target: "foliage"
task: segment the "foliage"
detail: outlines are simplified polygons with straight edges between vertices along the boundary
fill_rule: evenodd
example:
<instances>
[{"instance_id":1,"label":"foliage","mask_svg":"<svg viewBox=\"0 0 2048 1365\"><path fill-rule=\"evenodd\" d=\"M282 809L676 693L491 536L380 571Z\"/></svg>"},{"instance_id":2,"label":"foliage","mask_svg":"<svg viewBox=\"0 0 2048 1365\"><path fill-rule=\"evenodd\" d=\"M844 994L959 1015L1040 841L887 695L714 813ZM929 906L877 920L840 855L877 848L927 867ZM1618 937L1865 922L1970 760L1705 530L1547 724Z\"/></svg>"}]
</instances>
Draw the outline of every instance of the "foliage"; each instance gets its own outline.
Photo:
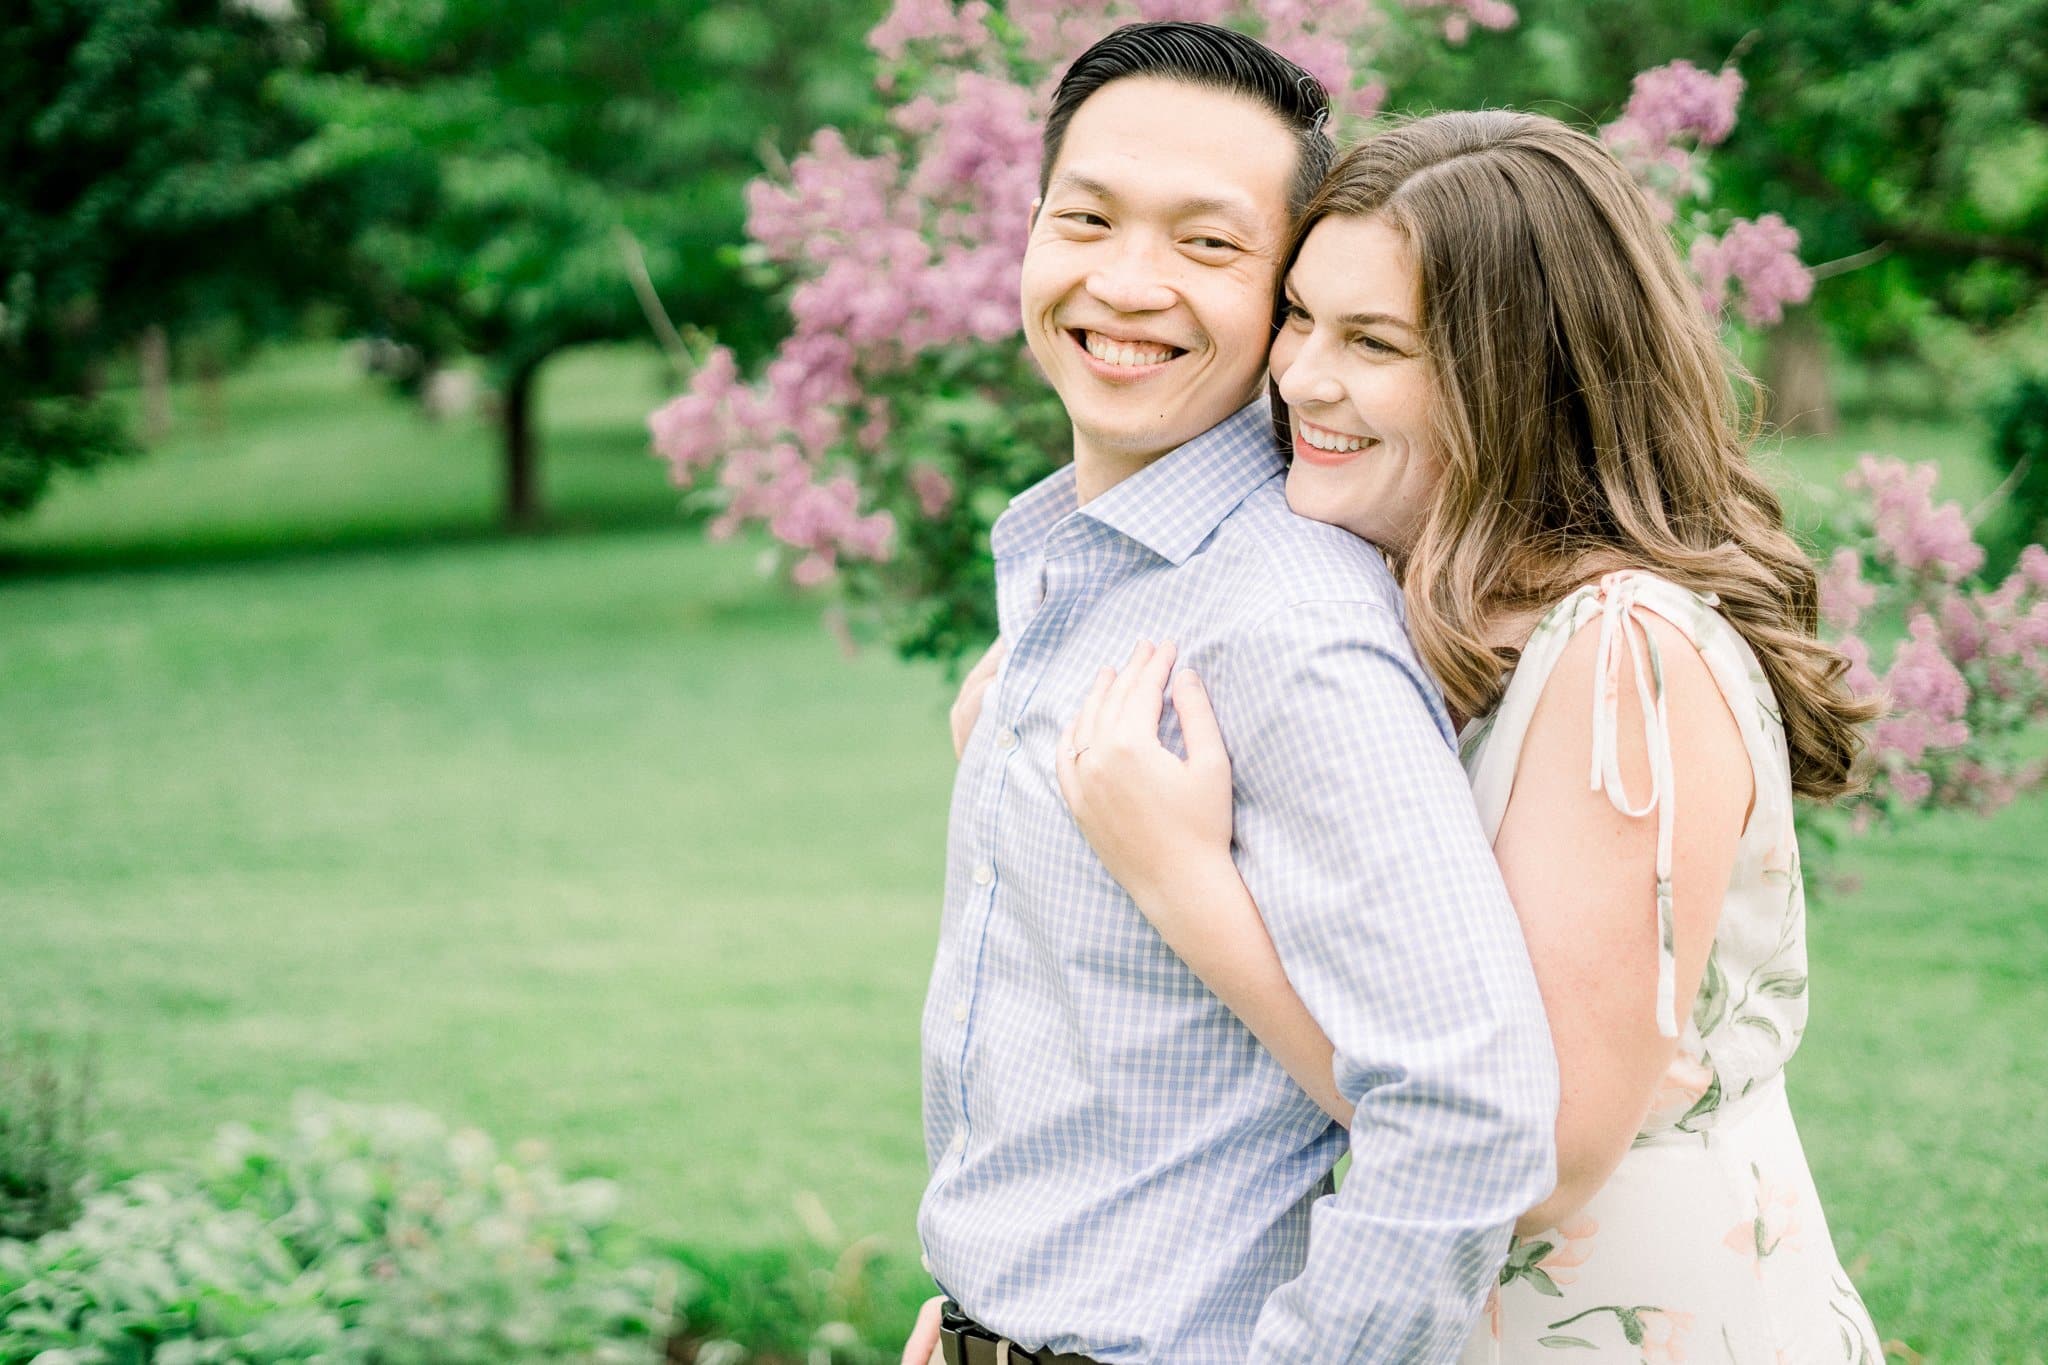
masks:
<instances>
[{"instance_id":1,"label":"foliage","mask_svg":"<svg viewBox=\"0 0 2048 1365\"><path fill-rule=\"evenodd\" d=\"M790 168L755 181L748 193L749 260L785 286L794 331L752 383L728 348L705 349L687 391L649 419L656 451L714 508L713 535L759 524L785 546L793 580L810 586L837 580L863 623L883 625L903 652L955 660L994 633L986 559L989 528L1013 494L1053 469L1069 445L1064 417L1022 351L1016 278L1037 183L1038 120L1064 62L1119 21L1167 17L1239 23L1322 79L1351 119L1375 114L1388 96L1384 72L1515 22L1515 8L1497 1L1361 0L1311 7L1275 0L1035 0L995 10L977 1L901 0L868 37L879 60L876 88L890 124L861 151L838 129L826 127ZM1795 255L1798 234L1779 219L1729 223L1704 208L1706 154L1732 129L1743 77L1678 61L1643 73L1604 136L1692 247L1705 306L1768 322L1811 287Z\"/></svg>"},{"instance_id":2,"label":"foliage","mask_svg":"<svg viewBox=\"0 0 2048 1365\"><path fill-rule=\"evenodd\" d=\"M533 1149L506 1155L475 1130L453 1131L420 1110L358 1107L302 1096L288 1137L272 1141L240 1128L225 1129L197 1170L136 1178L91 1199L74 1225L32 1243L0 1242L0 1362L63 1361L84 1365L147 1358L161 1363L310 1360L385 1365L544 1361L621 1362L654 1358L665 1336L675 1286L653 1267L618 1263L613 1191L601 1181L563 1182Z\"/></svg>"},{"instance_id":3,"label":"foliage","mask_svg":"<svg viewBox=\"0 0 2048 1365\"><path fill-rule=\"evenodd\" d=\"M311 171L291 158L310 128L275 100L270 75L307 59L304 30L239 6L188 0L22 0L0 28L0 159L7 169L0 181L0 517L22 513L37 500L58 468L90 468L131 449L113 413L91 402L106 363L148 325L178 328L231 314L257 330L281 326L319 281L334 240L330 202L315 194Z\"/></svg>"},{"instance_id":4,"label":"foliage","mask_svg":"<svg viewBox=\"0 0 2048 1365\"><path fill-rule=\"evenodd\" d=\"M363 322L435 362L461 353L481 357L502 395L507 518L536 521L542 509L529 411L535 371L562 348L586 341L645 337L655 298L695 323L758 338L766 315L734 306L745 296L720 249L738 230L740 184L760 142L784 120L858 116L856 101L825 75L861 10L817 0L782 0L771 6L664 0L616 0L568 5L531 0L454 0L426 7L343 0L325 7L326 68L285 82L291 104L320 127L304 156L321 174L367 188L352 254L363 276L357 308Z\"/></svg>"},{"instance_id":5,"label":"foliage","mask_svg":"<svg viewBox=\"0 0 2048 1365\"><path fill-rule=\"evenodd\" d=\"M1993 584L1980 577L1987 557L1958 504L1933 501L1937 467L1866 456L1849 479L1850 501L1836 529L1844 544L1833 553L1820 582L1823 622L1850 660L1849 684L1859 695L1883 695L1891 705L1872 733L1875 767L1871 789L1855 806L1858 821L1889 820L1929 805L1991 812L2041 784L2048 770L2028 732L2048 716L2048 550L2029 544L2010 574ZM1880 673L1871 639L1889 644L1888 661Z\"/></svg>"},{"instance_id":6,"label":"foliage","mask_svg":"<svg viewBox=\"0 0 2048 1365\"><path fill-rule=\"evenodd\" d=\"M698 1364L748 1359L751 1352L805 1359L817 1365L837 1361L879 1365L898 1356L907 1319L902 1306L879 1285L885 1239L872 1235L851 1240L841 1233L815 1194L800 1190L793 1199L806 1236L802 1244L742 1254L708 1255L683 1247L677 1253L697 1287L682 1313Z\"/></svg>"},{"instance_id":7,"label":"foliage","mask_svg":"<svg viewBox=\"0 0 2048 1365\"><path fill-rule=\"evenodd\" d=\"M92 1073L85 1061L68 1070L53 1055L48 1043L0 1037L0 1238L33 1238L68 1225L77 1215L88 1183L87 1147L92 1099Z\"/></svg>"},{"instance_id":8,"label":"foliage","mask_svg":"<svg viewBox=\"0 0 2048 1365\"><path fill-rule=\"evenodd\" d=\"M1776 212L1799 234L1820 278L1814 305L1836 342L1861 358L1905 357L1941 370L1948 403L1975 396L1989 357L2048 354L2048 246L2048 44L2048 3L2043 0L1930 0L1872 6L1848 0L1668 0L1626 5L1587 5L1574 0L1520 0L1521 24L1396 75L1396 88L1437 107L1534 106L1601 115L1630 71L1677 56L1714 68L1737 59L1747 82L1742 123L1714 155L1715 200L1740 213Z\"/></svg>"},{"instance_id":9,"label":"foliage","mask_svg":"<svg viewBox=\"0 0 2048 1365\"><path fill-rule=\"evenodd\" d=\"M1989 450L2006 478L2007 501L1997 514L2000 548L2048 538L2048 372L2014 375L1986 402L1984 415L1990 432Z\"/></svg>"}]
</instances>

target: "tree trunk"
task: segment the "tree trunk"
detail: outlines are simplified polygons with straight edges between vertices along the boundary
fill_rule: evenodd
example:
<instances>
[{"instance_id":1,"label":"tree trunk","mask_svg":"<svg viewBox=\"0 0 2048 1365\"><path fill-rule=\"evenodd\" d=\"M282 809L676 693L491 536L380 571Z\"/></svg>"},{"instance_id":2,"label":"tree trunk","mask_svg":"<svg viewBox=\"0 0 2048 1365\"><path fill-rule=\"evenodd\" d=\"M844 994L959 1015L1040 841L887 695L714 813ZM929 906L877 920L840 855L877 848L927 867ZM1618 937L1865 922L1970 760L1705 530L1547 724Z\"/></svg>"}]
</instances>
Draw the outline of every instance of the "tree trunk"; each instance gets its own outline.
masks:
<instances>
[{"instance_id":1,"label":"tree trunk","mask_svg":"<svg viewBox=\"0 0 2048 1365\"><path fill-rule=\"evenodd\" d=\"M210 434L219 434L225 431L227 424L224 392L225 362L219 349L212 344L201 342L194 359L203 425Z\"/></svg>"},{"instance_id":2,"label":"tree trunk","mask_svg":"<svg viewBox=\"0 0 2048 1365\"><path fill-rule=\"evenodd\" d=\"M539 361L520 365L509 377L500 400L504 442L504 523L509 530L530 530L541 522L540 491L538 485L538 456L533 429L534 387L539 368Z\"/></svg>"},{"instance_id":3,"label":"tree trunk","mask_svg":"<svg viewBox=\"0 0 2048 1365\"><path fill-rule=\"evenodd\" d=\"M167 333L162 325L151 325L142 332L138 347L138 358L143 392L144 434L147 442L155 445L169 436L172 425L170 394L170 360Z\"/></svg>"},{"instance_id":4,"label":"tree trunk","mask_svg":"<svg viewBox=\"0 0 2048 1365\"><path fill-rule=\"evenodd\" d=\"M1839 418L1830 378L1826 337L1811 309L1802 308L1789 312L1781 324L1765 336L1762 379L1768 391L1767 417L1785 434L1832 435L1839 430Z\"/></svg>"}]
</instances>

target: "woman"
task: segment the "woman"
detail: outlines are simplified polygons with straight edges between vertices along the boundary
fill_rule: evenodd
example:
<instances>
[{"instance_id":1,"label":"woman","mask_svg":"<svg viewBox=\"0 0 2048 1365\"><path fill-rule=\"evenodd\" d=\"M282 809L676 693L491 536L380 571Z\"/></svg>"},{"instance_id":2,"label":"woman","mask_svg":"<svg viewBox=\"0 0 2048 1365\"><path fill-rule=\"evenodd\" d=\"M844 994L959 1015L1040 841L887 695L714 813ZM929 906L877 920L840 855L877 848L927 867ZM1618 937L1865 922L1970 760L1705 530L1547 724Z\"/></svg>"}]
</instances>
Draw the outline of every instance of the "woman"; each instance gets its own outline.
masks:
<instances>
[{"instance_id":1,"label":"woman","mask_svg":"<svg viewBox=\"0 0 2048 1365\"><path fill-rule=\"evenodd\" d=\"M1470 1361L1566 1359L1880 1362L1876 1336L1834 1253L1785 1099L1782 1072L1806 1021L1804 915L1791 799L1845 794L1870 708L1847 695L1842 658L1815 640L1816 578L1747 459L1726 357L1646 200L1595 141L1545 117L1461 112L1420 119L1374 138L1342 158L1310 206L1287 254L1272 367L1277 431L1290 450L1289 504L1379 544L1403 580L1413 638L1463 725L1462 756L1527 938L1558 1051L1562 1088L1557 1189L1527 1215L1465 1357ZM1141 644L1121 671L1105 670L1069 734L1060 772L1069 806L1105 864L1127 886L1154 887L1139 906L1172 946L1340 1122L1350 1115L1331 1078L1331 1046L1288 986L1230 856L1228 766L1199 681L1184 673L1171 686L1192 762L1161 748L1157 727L1173 651Z\"/></svg>"}]
</instances>

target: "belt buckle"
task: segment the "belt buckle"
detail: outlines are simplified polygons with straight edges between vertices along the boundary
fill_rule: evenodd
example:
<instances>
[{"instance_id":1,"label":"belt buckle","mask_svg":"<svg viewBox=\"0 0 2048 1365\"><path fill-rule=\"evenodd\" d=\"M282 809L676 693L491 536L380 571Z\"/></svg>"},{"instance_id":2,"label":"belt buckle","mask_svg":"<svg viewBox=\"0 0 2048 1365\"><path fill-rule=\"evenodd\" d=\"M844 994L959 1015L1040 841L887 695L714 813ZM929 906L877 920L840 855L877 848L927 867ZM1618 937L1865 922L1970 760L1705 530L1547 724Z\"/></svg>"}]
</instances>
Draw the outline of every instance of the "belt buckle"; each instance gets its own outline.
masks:
<instances>
[{"instance_id":1,"label":"belt buckle","mask_svg":"<svg viewBox=\"0 0 2048 1365\"><path fill-rule=\"evenodd\" d=\"M976 1340L993 1343L996 1348L995 1365L1037 1365L1037 1355L1018 1346L1007 1338L999 1336L959 1311L957 1304L948 1299L942 1307L941 1324L942 1346L956 1348L945 1352L946 1365L971 1365L967 1342Z\"/></svg>"}]
</instances>

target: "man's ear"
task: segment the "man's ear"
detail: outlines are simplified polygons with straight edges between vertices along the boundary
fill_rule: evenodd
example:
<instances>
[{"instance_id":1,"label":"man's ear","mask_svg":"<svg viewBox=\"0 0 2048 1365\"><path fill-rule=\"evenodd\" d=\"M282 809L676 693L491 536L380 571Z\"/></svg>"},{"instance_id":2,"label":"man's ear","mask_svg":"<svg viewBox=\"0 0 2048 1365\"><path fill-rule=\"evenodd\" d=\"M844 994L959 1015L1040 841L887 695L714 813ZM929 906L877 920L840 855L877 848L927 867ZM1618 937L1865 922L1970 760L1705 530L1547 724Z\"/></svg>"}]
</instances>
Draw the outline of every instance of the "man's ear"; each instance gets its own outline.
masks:
<instances>
[{"instance_id":1,"label":"man's ear","mask_svg":"<svg viewBox=\"0 0 2048 1365\"><path fill-rule=\"evenodd\" d=\"M1042 197L1035 197L1031 204L1027 224L1027 234L1035 228L1035 223L1043 202Z\"/></svg>"}]
</instances>

